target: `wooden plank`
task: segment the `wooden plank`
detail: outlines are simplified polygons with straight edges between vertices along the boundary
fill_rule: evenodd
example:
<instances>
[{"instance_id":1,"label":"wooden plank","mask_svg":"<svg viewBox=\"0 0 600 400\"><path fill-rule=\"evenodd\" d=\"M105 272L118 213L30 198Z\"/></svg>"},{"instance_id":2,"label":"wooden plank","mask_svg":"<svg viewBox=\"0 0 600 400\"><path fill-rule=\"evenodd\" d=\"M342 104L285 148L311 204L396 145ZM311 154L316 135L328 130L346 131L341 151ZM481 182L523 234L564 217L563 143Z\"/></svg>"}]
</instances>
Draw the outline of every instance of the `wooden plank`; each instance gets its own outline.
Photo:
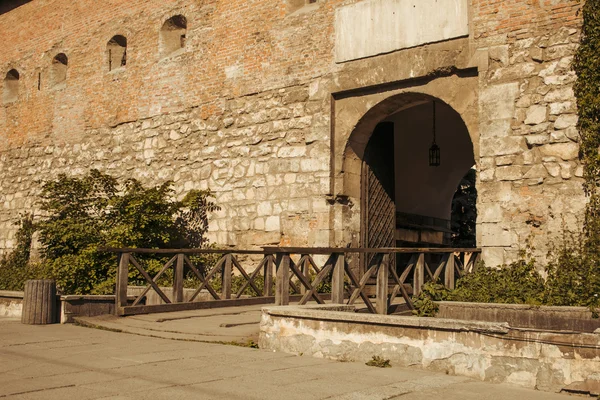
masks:
<instances>
[{"instance_id":1,"label":"wooden plank","mask_svg":"<svg viewBox=\"0 0 600 400\"><path fill-rule=\"evenodd\" d=\"M425 270L433 282L434 278L431 270L427 262L424 263Z\"/></svg>"},{"instance_id":2,"label":"wooden plank","mask_svg":"<svg viewBox=\"0 0 600 400\"><path fill-rule=\"evenodd\" d=\"M304 295L301 299L299 304L304 305L313 294L316 293L317 288L321 283L328 275L332 269L335 260L333 255L330 256L324 265L311 284L311 288ZM323 298L323 296L320 297Z\"/></svg>"},{"instance_id":3,"label":"wooden plank","mask_svg":"<svg viewBox=\"0 0 600 400\"><path fill-rule=\"evenodd\" d=\"M242 286L236 294L236 298L240 298L243 293L250 284L250 281L254 282L255 279L260 272L264 267L265 263L267 262L267 258L266 257L261 260L261 261L256 269L250 274L249 278ZM257 292L257 296L261 296L266 294ZM255 291L257 290L256 288Z\"/></svg>"},{"instance_id":4,"label":"wooden plank","mask_svg":"<svg viewBox=\"0 0 600 400\"><path fill-rule=\"evenodd\" d=\"M449 258L449 255L445 255L442 259L435 272L432 280L435 282L438 280Z\"/></svg>"},{"instance_id":5,"label":"wooden plank","mask_svg":"<svg viewBox=\"0 0 600 400\"><path fill-rule=\"evenodd\" d=\"M378 268L377 277L377 301L376 305L377 313L383 315L388 315L388 290L389 278L390 254L384 254L381 262Z\"/></svg>"},{"instance_id":6,"label":"wooden plank","mask_svg":"<svg viewBox=\"0 0 600 400\"><path fill-rule=\"evenodd\" d=\"M289 292L290 270L289 266L290 262L290 254L278 254L277 257L278 259L276 263L276 282L275 305L289 305Z\"/></svg>"},{"instance_id":7,"label":"wooden plank","mask_svg":"<svg viewBox=\"0 0 600 400\"><path fill-rule=\"evenodd\" d=\"M231 307L245 306L267 304L274 304L276 297L271 296L267 297L255 297L239 299L219 300L214 300L198 302L174 303L169 304L132 306L119 307L119 315L124 316L146 314L204 309ZM300 295L291 295L289 300L294 302L299 301L301 297ZM323 300L330 300L330 294L322 294Z\"/></svg>"},{"instance_id":8,"label":"wooden plank","mask_svg":"<svg viewBox=\"0 0 600 400\"><path fill-rule=\"evenodd\" d=\"M194 293L190 299L190 303L194 300L204 287L206 287L210 285L209 283L212 278L216 273L218 271L221 269L225 261L225 257L222 257L216 264L213 268L207 275L204 280L198 288Z\"/></svg>"},{"instance_id":9,"label":"wooden plank","mask_svg":"<svg viewBox=\"0 0 600 400\"><path fill-rule=\"evenodd\" d=\"M146 281L150 284L155 291L162 299L166 303L171 303L171 302L168 298L162 291L155 282L143 268L142 268L134 257L130 255L129 257L129 261L135 266L142 275Z\"/></svg>"},{"instance_id":10,"label":"wooden plank","mask_svg":"<svg viewBox=\"0 0 600 400\"><path fill-rule=\"evenodd\" d=\"M305 277L309 278L310 274L310 265L308 261L308 255L306 254L302 254L298 264L300 271ZM305 294L307 290L306 286L303 283L300 287L300 292L303 296Z\"/></svg>"},{"instance_id":11,"label":"wooden plank","mask_svg":"<svg viewBox=\"0 0 600 400\"><path fill-rule=\"evenodd\" d=\"M312 289L311 283L307 277L298 269L294 262L290 258L290 264L289 262L290 269L293 274L297 276L303 286L309 289L309 290ZM324 304L324 302L316 293L316 291L311 291L311 296L320 304Z\"/></svg>"},{"instance_id":12,"label":"wooden plank","mask_svg":"<svg viewBox=\"0 0 600 400\"><path fill-rule=\"evenodd\" d=\"M365 273L358 283L359 284L353 283L356 287L350 297L348 304L353 304L356 300L361 294L369 280L374 274L378 267L378 263L370 267Z\"/></svg>"},{"instance_id":13,"label":"wooden plank","mask_svg":"<svg viewBox=\"0 0 600 400\"><path fill-rule=\"evenodd\" d=\"M424 253L420 253L414 270L413 281L413 295L417 296L421 293L422 287L424 283L424 267L425 263L424 258Z\"/></svg>"},{"instance_id":14,"label":"wooden plank","mask_svg":"<svg viewBox=\"0 0 600 400\"><path fill-rule=\"evenodd\" d=\"M186 254L185 256L184 254L185 260L188 266L196 276L197 276L201 283L205 283L205 279L200 272L195 266ZM216 292L212 287L209 282L206 282L206 286L205 286L214 299L215 299L219 300L220 298ZM195 296L191 299L195 298Z\"/></svg>"},{"instance_id":15,"label":"wooden plank","mask_svg":"<svg viewBox=\"0 0 600 400\"><path fill-rule=\"evenodd\" d=\"M224 267L222 273L222 299L231 299L232 272L232 254L226 254L225 257L225 262Z\"/></svg>"},{"instance_id":16,"label":"wooden plank","mask_svg":"<svg viewBox=\"0 0 600 400\"><path fill-rule=\"evenodd\" d=\"M273 254L280 253L297 254L328 255L334 253L434 253L438 253L481 252L481 248L396 248L392 247L388 248L361 248L309 247L276 247L266 246L261 250L227 249L229 250L209 249L158 249L136 248L122 248L104 247L99 249L100 251L116 253L159 254L228 254Z\"/></svg>"},{"instance_id":17,"label":"wooden plank","mask_svg":"<svg viewBox=\"0 0 600 400\"><path fill-rule=\"evenodd\" d=\"M336 248L332 247L322 248L298 247L272 247L268 246L263 248L265 251L277 253L300 254L325 255L335 253L408 253L440 253L438 254L461 252L475 252L482 250L478 248L392 248L394 247L386 248Z\"/></svg>"},{"instance_id":18,"label":"wooden plank","mask_svg":"<svg viewBox=\"0 0 600 400\"><path fill-rule=\"evenodd\" d=\"M314 270L317 275L320 271L320 269L315 262L313 258L309 255L307 255L307 259L310 265Z\"/></svg>"},{"instance_id":19,"label":"wooden plank","mask_svg":"<svg viewBox=\"0 0 600 400\"><path fill-rule=\"evenodd\" d=\"M129 263L130 253L123 253L119 255L119 260L117 272L116 292L116 308L120 307L127 306L127 289L128 285Z\"/></svg>"},{"instance_id":20,"label":"wooden plank","mask_svg":"<svg viewBox=\"0 0 600 400\"><path fill-rule=\"evenodd\" d=\"M274 296L273 289L273 279L274 259L274 255L268 255L265 257L267 261L265 264L264 268L264 290L263 295L268 296Z\"/></svg>"},{"instance_id":21,"label":"wooden plank","mask_svg":"<svg viewBox=\"0 0 600 400\"><path fill-rule=\"evenodd\" d=\"M351 282L356 288L353 293L348 302L348 304L353 304L359 295L371 313L376 313L376 310L372 303L364 292L364 285L362 285L362 280L359 281L350 267L346 262L345 265L346 272ZM371 269L363 276L365 286L370 277L369 272L372 272ZM376 266L371 267L376 269ZM354 297L354 300L351 299Z\"/></svg>"},{"instance_id":22,"label":"wooden plank","mask_svg":"<svg viewBox=\"0 0 600 400\"><path fill-rule=\"evenodd\" d=\"M177 258L177 254L169 260L153 278L152 280L155 282L159 279L162 275L173 263ZM149 283L144 289L137 297L133 303L134 306L139 304L145 296L152 288L152 287Z\"/></svg>"},{"instance_id":23,"label":"wooden plank","mask_svg":"<svg viewBox=\"0 0 600 400\"><path fill-rule=\"evenodd\" d=\"M454 255L450 255L446 264L444 279L444 283L445 287L451 290L455 288L455 259Z\"/></svg>"},{"instance_id":24,"label":"wooden plank","mask_svg":"<svg viewBox=\"0 0 600 400\"><path fill-rule=\"evenodd\" d=\"M418 259L418 255L412 255L410 259L408 265L403 272L400 277L400 282L404 283L409 274L416 264L416 263Z\"/></svg>"},{"instance_id":25,"label":"wooden plank","mask_svg":"<svg viewBox=\"0 0 600 400\"><path fill-rule=\"evenodd\" d=\"M184 301L183 292L184 268L184 254L177 254L177 261L175 265L173 277L173 302L180 303Z\"/></svg>"},{"instance_id":26,"label":"wooden plank","mask_svg":"<svg viewBox=\"0 0 600 400\"><path fill-rule=\"evenodd\" d=\"M240 264L236 258L232 255L231 255L233 263L233 264L238 270L246 280L246 284L247 282L252 288L255 292L257 296L261 296L261 292L247 273ZM259 271L260 267L256 269ZM241 292L243 293L243 289Z\"/></svg>"},{"instance_id":27,"label":"wooden plank","mask_svg":"<svg viewBox=\"0 0 600 400\"><path fill-rule=\"evenodd\" d=\"M335 265L333 271L331 288L332 286L332 302L336 304L344 304L344 292L345 262L345 258L344 254L336 254L336 258Z\"/></svg>"},{"instance_id":28,"label":"wooden plank","mask_svg":"<svg viewBox=\"0 0 600 400\"><path fill-rule=\"evenodd\" d=\"M414 305L403 283L398 276L394 266L390 264L390 273L392 277L396 284L390 297L390 306L397 295L399 290L402 295L405 301L409 308L409 309L414 310Z\"/></svg>"}]
</instances>

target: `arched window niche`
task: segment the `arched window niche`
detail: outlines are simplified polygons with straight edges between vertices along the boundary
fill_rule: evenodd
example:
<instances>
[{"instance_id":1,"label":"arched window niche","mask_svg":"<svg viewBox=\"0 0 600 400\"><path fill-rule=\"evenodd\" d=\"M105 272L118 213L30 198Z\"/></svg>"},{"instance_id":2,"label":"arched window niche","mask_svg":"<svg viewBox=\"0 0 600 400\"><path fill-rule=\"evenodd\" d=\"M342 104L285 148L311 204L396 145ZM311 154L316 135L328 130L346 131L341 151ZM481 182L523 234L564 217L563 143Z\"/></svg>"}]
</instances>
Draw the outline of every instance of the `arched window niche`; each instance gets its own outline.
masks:
<instances>
[{"instance_id":1,"label":"arched window niche","mask_svg":"<svg viewBox=\"0 0 600 400\"><path fill-rule=\"evenodd\" d=\"M108 41L106 51L108 63L108 71L112 71L126 66L127 60L127 38L122 35L115 35Z\"/></svg>"},{"instance_id":2,"label":"arched window niche","mask_svg":"<svg viewBox=\"0 0 600 400\"><path fill-rule=\"evenodd\" d=\"M160 44L159 51L162 57L167 56L185 47L187 28L187 19L182 15L175 15L167 20L163 25L160 32Z\"/></svg>"},{"instance_id":3,"label":"arched window niche","mask_svg":"<svg viewBox=\"0 0 600 400\"><path fill-rule=\"evenodd\" d=\"M3 91L3 96L2 96L4 104L15 102L18 98L19 87L19 83L20 75L18 71L14 69L9 70L4 78Z\"/></svg>"},{"instance_id":4,"label":"arched window niche","mask_svg":"<svg viewBox=\"0 0 600 400\"><path fill-rule=\"evenodd\" d=\"M53 58L51 67L50 76L51 86L58 89L65 87L66 83L68 62L68 57L63 53L59 53Z\"/></svg>"}]
</instances>

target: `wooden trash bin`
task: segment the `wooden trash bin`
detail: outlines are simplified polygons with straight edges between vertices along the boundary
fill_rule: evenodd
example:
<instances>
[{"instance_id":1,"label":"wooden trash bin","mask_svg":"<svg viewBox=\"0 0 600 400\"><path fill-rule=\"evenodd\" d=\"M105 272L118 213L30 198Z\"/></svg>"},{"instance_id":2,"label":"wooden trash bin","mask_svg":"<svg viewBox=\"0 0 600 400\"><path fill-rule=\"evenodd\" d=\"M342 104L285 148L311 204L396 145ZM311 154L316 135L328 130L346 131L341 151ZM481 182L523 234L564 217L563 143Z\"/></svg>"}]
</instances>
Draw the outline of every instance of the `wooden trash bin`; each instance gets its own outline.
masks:
<instances>
[{"instance_id":1,"label":"wooden trash bin","mask_svg":"<svg viewBox=\"0 0 600 400\"><path fill-rule=\"evenodd\" d=\"M57 322L57 314L56 285L54 280L29 280L25 282L21 323L26 324L37 325L48 324L52 324Z\"/></svg>"}]
</instances>

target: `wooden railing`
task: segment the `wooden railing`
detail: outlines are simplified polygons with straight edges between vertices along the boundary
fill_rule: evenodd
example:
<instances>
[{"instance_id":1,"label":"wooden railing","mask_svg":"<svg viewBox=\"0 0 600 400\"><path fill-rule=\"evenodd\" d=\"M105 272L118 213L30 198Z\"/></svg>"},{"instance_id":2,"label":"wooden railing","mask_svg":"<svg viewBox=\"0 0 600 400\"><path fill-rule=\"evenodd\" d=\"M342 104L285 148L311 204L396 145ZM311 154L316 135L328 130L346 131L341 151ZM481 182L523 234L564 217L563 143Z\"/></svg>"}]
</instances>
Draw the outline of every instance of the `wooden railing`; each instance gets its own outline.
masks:
<instances>
[{"instance_id":1,"label":"wooden railing","mask_svg":"<svg viewBox=\"0 0 600 400\"><path fill-rule=\"evenodd\" d=\"M259 304L288 305L291 300L301 305L313 300L320 304L329 301L338 304L353 304L360 298L370 313L388 314L397 298L402 297L406 308L413 309L411 295L419 295L424 283L428 281L439 281L452 290L457 278L476 269L481 249L411 248L313 248L269 247L262 250L169 249L151 249L113 248L104 250L118 254L118 265L116 289L116 311L118 315L125 315L229 306ZM137 271L147 286L132 304L128 304L127 291L131 271ZM168 259L154 276L150 275L138 259L150 257ZM198 283L192 296L184 302L184 282L186 272ZM170 299L159 285L159 279L164 279L172 268L172 295ZM150 290L154 290L165 304L155 305L146 305L142 302ZM212 256L217 260L213 265L197 265L191 260L196 256ZM244 283L236 292L232 292L232 278L234 271L242 277ZM212 300L199 302L194 300L204 290L210 294ZM216 290L213 286L214 278L221 276L221 290ZM254 292L255 297L243 298L243 293L248 290ZM368 264L361 269L358 262L369 259ZM251 264L251 268L244 268L240 260ZM262 289L256 282L260 276L263 282ZM330 287L329 293L323 293L325 285ZM318 264L317 259L326 260Z\"/></svg>"}]
</instances>

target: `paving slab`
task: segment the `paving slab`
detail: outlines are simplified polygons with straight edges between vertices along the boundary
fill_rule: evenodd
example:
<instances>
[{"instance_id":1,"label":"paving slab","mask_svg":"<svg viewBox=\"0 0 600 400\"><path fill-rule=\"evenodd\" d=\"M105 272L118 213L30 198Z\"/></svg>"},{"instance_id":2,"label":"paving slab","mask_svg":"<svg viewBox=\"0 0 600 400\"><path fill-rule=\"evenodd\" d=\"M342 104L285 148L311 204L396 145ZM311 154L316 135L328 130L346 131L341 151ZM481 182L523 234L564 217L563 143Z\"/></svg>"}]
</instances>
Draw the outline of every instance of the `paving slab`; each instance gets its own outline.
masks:
<instances>
[{"instance_id":1,"label":"paving slab","mask_svg":"<svg viewBox=\"0 0 600 400\"><path fill-rule=\"evenodd\" d=\"M399 398L413 400L440 398L447 400L514 400L567 400L573 397L563 394L538 392L511 386L484 383L467 378L397 367L382 369L369 367L359 363L345 363L236 346L188 341L177 341L154 337L133 335L70 325L31 326L0 318L0 399L74 399L78 400L97 399L113 400L178 399L278 399L294 400L321 399L355 400L362 399L390 399ZM195 318L191 313L186 320L200 324L211 316ZM160 316L156 316L140 319L147 323Z\"/></svg>"},{"instance_id":2,"label":"paving slab","mask_svg":"<svg viewBox=\"0 0 600 400\"><path fill-rule=\"evenodd\" d=\"M262 305L249 306L161 313L123 317L108 315L93 317L79 317L75 318L77 324L89 327L93 327L143 336L189 341L226 343L231 342L243 344L258 341Z\"/></svg>"}]
</instances>

